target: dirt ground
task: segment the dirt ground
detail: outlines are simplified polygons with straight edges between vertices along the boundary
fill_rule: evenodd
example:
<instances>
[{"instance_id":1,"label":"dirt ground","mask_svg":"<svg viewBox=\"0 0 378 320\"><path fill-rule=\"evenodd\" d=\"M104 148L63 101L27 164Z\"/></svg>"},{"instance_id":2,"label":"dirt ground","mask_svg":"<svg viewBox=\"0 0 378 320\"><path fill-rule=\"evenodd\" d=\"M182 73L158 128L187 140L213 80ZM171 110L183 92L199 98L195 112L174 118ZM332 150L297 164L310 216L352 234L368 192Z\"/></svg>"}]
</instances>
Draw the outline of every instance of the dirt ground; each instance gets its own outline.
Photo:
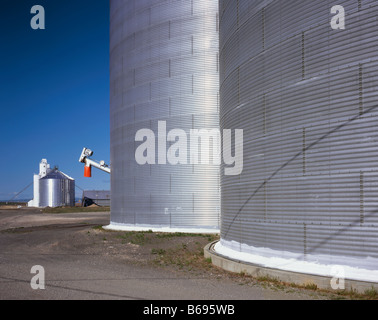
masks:
<instances>
[{"instance_id":1,"label":"dirt ground","mask_svg":"<svg viewBox=\"0 0 378 320\"><path fill-rule=\"evenodd\" d=\"M92 272L96 273L103 269L105 273L98 277L104 279L111 273L116 274L116 270L129 270L129 273L139 272L137 277L145 280L145 273L153 275L150 279L173 277L179 281L183 279L192 281L183 294L182 284L164 288L168 291L164 296L170 299L175 297L184 298L193 291L192 295L205 298L234 297L238 299L266 299L309 300L347 299L351 297L316 290L316 288L298 288L269 279L257 279L241 274L234 274L215 267L203 256L203 249L209 243L218 239L218 235L200 235L180 233L124 232L108 231L102 228L110 222L110 212L46 214L37 209L24 208L17 210L8 210L0 209L0 299L8 297L9 292L13 292L11 297L19 299L21 289L10 284L25 282L24 277L14 271L21 266L27 266L38 258L46 263L58 279L68 268L62 267L68 263L71 269L77 269L76 276L85 271L86 276ZM93 282L87 282L86 289L79 292L97 292ZM223 291L229 290L229 294L220 290L211 291L211 297L208 292L210 287L221 286ZM1 288L2 282L10 286L6 295ZM111 287L108 292L120 291L124 292L125 288ZM129 285L127 290L136 291L141 287L141 282L135 283L136 289L132 290ZM206 281L194 286L193 281ZM58 299L61 295L61 291L54 293ZM145 284L149 289L151 284ZM56 291L59 286L55 283ZM178 293L173 292L177 287ZM45 257L56 257L50 259Z\"/></svg>"}]
</instances>

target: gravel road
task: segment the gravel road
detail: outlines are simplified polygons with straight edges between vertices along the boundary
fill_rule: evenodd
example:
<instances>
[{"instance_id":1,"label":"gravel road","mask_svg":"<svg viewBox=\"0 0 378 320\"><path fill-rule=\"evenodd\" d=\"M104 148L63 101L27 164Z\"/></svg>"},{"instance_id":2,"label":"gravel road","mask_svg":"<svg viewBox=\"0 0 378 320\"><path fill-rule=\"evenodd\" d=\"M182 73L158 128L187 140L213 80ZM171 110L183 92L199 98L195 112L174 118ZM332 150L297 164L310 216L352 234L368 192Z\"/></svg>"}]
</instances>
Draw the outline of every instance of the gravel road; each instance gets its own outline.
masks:
<instances>
[{"instance_id":1,"label":"gravel road","mask_svg":"<svg viewBox=\"0 0 378 320\"><path fill-rule=\"evenodd\" d=\"M289 289L278 290L272 287L244 281L236 281L232 276L221 271L210 268L202 273L197 269L155 265L157 255L152 253L157 245L157 238L139 238L139 243L129 239L125 233L107 232L98 227L109 224L110 212L97 213L42 214L39 210L26 208L15 210L0 210L0 300L158 300L304 300L325 299L324 297L303 290ZM43 274L30 272L33 266L43 266L45 278L45 289L34 290L31 286L32 278ZM189 237L181 240L186 242L181 246L202 245L208 242L206 238ZM175 239L160 237L161 252L172 252L169 246L174 246Z\"/></svg>"}]
</instances>

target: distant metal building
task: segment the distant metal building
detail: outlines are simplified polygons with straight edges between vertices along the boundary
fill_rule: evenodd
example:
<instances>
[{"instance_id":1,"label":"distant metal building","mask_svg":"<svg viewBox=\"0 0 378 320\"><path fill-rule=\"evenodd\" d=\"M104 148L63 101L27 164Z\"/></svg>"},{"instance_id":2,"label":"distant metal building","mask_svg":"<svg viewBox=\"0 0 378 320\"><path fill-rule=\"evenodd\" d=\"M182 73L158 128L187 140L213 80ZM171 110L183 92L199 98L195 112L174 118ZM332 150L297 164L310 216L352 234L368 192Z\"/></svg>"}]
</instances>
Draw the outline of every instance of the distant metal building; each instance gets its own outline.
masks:
<instances>
[{"instance_id":1,"label":"distant metal building","mask_svg":"<svg viewBox=\"0 0 378 320\"><path fill-rule=\"evenodd\" d=\"M96 205L106 207L110 207L111 195L110 191L100 190L85 190L84 192L83 190L82 201L82 205L83 207L87 207L92 205Z\"/></svg>"},{"instance_id":2,"label":"distant metal building","mask_svg":"<svg viewBox=\"0 0 378 320\"><path fill-rule=\"evenodd\" d=\"M40 162L40 173L34 176L34 199L28 203L28 207L50 207L71 206L75 206L75 180L57 169L57 168L52 169L45 158Z\"/></svg>"},{"instance_id":3,"label":"distant metal building","mask_svg":"<svg viewBox=\"0 0 378 320\"><path fill-rule=\"evenodd\" d=\"M217 250L235 258L250 257L252 264L257 256L269 262L281 261L277 268L286 268L292 261L359 268L362 279L371 273L365 271L378 269L378 36L378 2L373 0L353 1L340 0L336 4L344 7L346 15L346 29L334 30L331 26L331 19L339 12L331 14L332 2L325 0L265 1L235 0L220 0L220 81L221 127L244 129L244 170L240 176L221 176L222 202L221 240ZM307 272L317 272L321 269L307 268Z\"/></svg>"},{"instance_id":4,"label":"distant metal building","mask_svg":"<svg viewBox=\"0 0 378 320\"><path fill-rule=\"evenodd\" d=\"M174 142L167 139L167 132L173 129L183 130L187 134L193 129L219 129L218 16L218 0L178 0L174 1L158 0L111 0L110 55L111 164L112 168L111 183L111 226L126 226L140 228L199 229L205 231L219 230L220 208L219 165L194 165L188 164L172 165L167 162L167 151ZM159 151L164 157L154 156L156 164L139 165L135 158L136 149L141 142L135 142L137 131L146 129L153 131L159 140Z\"/></svg>"}]
</instances>

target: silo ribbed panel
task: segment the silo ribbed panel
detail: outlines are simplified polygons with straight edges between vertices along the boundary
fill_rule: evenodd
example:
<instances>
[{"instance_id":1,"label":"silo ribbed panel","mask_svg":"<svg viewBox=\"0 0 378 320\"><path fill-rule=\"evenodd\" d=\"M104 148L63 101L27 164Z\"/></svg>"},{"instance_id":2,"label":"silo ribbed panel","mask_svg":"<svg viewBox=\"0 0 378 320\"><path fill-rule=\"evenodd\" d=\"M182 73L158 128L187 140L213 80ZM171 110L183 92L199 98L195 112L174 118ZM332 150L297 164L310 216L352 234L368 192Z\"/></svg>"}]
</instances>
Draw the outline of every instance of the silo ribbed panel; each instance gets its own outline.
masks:
<instances>
[{"instance_id":1,"label":"silo ribbed panel","mask_svg":"<svg viewBox=\"0 0 378 320\"><path fill-rule=\"evenodd\" d=\"M221 176L222 200L222 219L221 236L223 245L235 248L249 247L252 253L259 248L264 248L280 257L294 257L302 261L315 261L326 264L339 264L377 270L378 248L378 26L378 5L377 1L339 1L346 11L346 30L331 29L331 2L323 0L279 1L220 0L220 116L221 128L244 129L244 170L240 176Z\"/></svg>"},{"instance_id":2,"label":"silo ribbed panel","mask_svg":"<svg viewBox=\"0 0 378 320\"><path fill-rule=\"evenodd\" d=\"M211 165L173 165L169 164L143 165L137 164L135 157L136 148L142 143L135 141L136 133L142 129L150 129L156 134L156 162L158 162L158 122L166 122L167 132L174 129L184 130L189 135L191 129L219 129L219 81L218 54L219 50L218 17L218 0L179 0L175 1L159 0L129 1L111 0L111 55L110 59L111 97L111 164L112 168L111 189L111 219L112 223L137 226L184 228L219 228L220 218L219 166ZM167 149L171 146L167 141Z\"/></svg>"}]
</instances>

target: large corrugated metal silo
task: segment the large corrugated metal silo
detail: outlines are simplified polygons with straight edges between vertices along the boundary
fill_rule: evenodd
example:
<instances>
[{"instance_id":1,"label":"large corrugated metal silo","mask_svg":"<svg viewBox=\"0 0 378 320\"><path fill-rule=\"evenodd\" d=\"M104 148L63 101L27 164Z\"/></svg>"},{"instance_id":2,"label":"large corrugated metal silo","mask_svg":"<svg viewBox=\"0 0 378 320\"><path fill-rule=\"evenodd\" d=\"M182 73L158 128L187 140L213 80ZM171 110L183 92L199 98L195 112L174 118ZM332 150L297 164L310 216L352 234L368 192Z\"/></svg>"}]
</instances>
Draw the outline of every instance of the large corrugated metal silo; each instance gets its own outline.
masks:
<instances>
[{"instance_id":1,"label":"large corrugated metal silo","mask_svg":"<svg viewBox=\"0 0 378 320\"><path fill-rule=\"evenodd\" d=\"M52 207L71 206L75 206L75 180L63 173L56 169L54 169L45 175L43 178L39 179L39 207Z\"/></svg>"},{"instance_id":2,"label":"large corrugated metal silo","mask_svg":"<svg viewBox=\"0 0 378 320\"><path fill-rule=\"evenodd\" d=\"M244 129L244 170L240 176L221 176L222 212L221 242L215 247L219 253L253 262L265 261L269 267L279 257L278 268L287 268L289 260L324 265L339 265L358 268L361 272L357 277L366 278L367 270L378 270L378 26L377 21L378 3L371 0L353 1L343 0L336 3L346 9L345 29L334 29L331 20L341 14L340 10L331 11L333 4L325 0L261 1L239 0L220 0L220 116L221 128ZM320 268L299 270L314 273L324 270ZM335 18L336 25L343 23Z\"/></svg>"},{"instance_id":3,"label":"large corrugated metal silo","mask_svg":"<svg viewBox=\"0 0 378 320\"><path fill-rule=\"evenodd\" d=\"M171 130L178 129L186 133L188 142L191 129L219 129L218 16L218 0L178 0L174 1L158 0L111 0L110 88L111 102L111 163L112 167L111 188L111 227L187 229L219 230L220 201L219 184L219 165L194 165L188 160L187 164L172 165L167 159L167 151L175 141L167 142L167 135ZM143 143L135 138L139 130L149 130L155 134L155 153L152 157L156 163L141 165L136 162L136 150Z\"/></svg>"}]
</instances>

